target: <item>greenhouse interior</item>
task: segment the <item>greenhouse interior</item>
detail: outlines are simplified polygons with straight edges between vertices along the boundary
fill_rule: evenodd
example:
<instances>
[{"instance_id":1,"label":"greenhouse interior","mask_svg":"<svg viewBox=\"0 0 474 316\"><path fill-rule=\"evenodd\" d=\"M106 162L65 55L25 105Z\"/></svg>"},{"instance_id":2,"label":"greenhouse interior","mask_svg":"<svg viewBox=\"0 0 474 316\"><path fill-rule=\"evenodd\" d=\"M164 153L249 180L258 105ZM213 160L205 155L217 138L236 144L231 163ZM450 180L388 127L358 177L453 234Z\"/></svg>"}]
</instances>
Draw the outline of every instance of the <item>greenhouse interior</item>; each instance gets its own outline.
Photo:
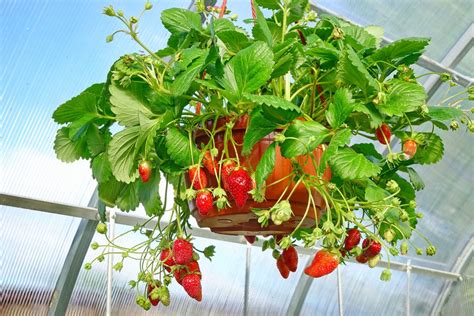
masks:
<instances>
[{"instance_id":1,"label":"greenhouse interior","mask_svg":"<svg viewBox=\"0 0 474 316\"><path fill-rule=\"evenodd\" d=\"M2 0L1 5L1 149L0 224L1 315L474 315L474 50L474 2L470 0L399 1L365 0L156 0L98 1Z\"/></svg>"}]
</instances>

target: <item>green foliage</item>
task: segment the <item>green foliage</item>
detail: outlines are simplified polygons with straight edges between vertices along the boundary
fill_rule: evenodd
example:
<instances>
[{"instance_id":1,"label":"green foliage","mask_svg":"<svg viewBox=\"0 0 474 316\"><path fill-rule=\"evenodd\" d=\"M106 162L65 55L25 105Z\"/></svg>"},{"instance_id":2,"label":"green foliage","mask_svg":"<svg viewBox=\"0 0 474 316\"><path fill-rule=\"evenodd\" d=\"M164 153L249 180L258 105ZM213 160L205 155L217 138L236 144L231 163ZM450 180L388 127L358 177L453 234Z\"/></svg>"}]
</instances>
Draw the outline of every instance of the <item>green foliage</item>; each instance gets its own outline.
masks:
<instances>
[{"instance_id":1,"label":"green foliage","mask_svg":"<svg viewBox=\"0 0 474 316\"><path fill-rule=\"evenodd\" d=\"M166 29L172 33L177 33L190 32L191 30L195 30L199 31L202 30L201 22L201 18L199 14L185 9L177 8L172 8L161 11L161 20Z\"/></svg>"},{"instance_id":2,"label":"green foliage","mask_svg":"<svg viewBox=\"0 0 474 316\"><path fill-rule=\"evenodd\" d=\"M289 158L310 153L319 145L320 145L329 134L329 130L319 123L312 121L307 121L295 120L293 124L290 125L285 133L286 140L281 145L281 152L284 157Z\"/></svg>"},{"instance_id":3,"label":"green foliage","mask_svg":"<svg viewBox=\"0 0 474 316\"><path fill-rule=\"evenodd\" d=\"M424 138L424 143L418 146L417 152L414 157L415 162L421 164L431 164L436 163L442 159L444 152L444 145L442 139L438 135L431 133L420 133L425 136Z\"/></svg>"},{"instance_id":4,"label":"green foliage","mask_svg":"<svg viewBox=\"0 0 474 316\"><path fill-rule=\"evenodd\" d=\"M330 159L330 164L336 174L343 179L352 180L366 178L370 177L375 176L380 172L381 168L368 160L364 155L360 154L349 148L338 149L340 150Z\"/></svg>"},{"instance_id":5,"label":"green foliage","mask_svg":"<svg viewBox=\"0 0 474 316\"><path fill-rule=\"evenodd\" d=\"M333 102L329 105L328 110L326 113L326 118L329 124L333 128L337 128L343 123L344 123L347 118L353 110L355 104L350 93L348 89L338 89L335 93L333 100Z\"/></svg>"},{"instance_id":6,"label":"green foliage","mask_svg":"<svg viewBox=\"0 0 474 316\"><path fill-rule=\"evenodd\" d=\"M247 155L250 153L254 145L260 140L272 132L277 128L278 124L274 122L268 120L264 117L263 112L261 108L257 108L250 114L250 121L246 132L244 136L244 141L242 150L242 154Z\"/></svg>"},{"instance_id":7,"label":"green foliage","mask_svg":"<svg viewBox=\"0 0 474 316\"><path fill-rule=\"evenodd\" d=\"M185 167L190 166L197 163L199 154L198 155L197 149L193 143L191 142L192 140L189 135L187 135L182 131L176 127L172 127L168 129L166 136L166 149L168 154L174 162L181 167Z\"/></svg>"},{"instance_id":8,"label":"green foliage","mask_svg":"<svg viewBox=\"0 0 474 316\"><path fill-rule=\"evenodd\" d=\"M381 104L377 107L380 111L380 112L390 116L395 115L401 116L406 112L410 112L418 110L421 106L425 104L426 94L424 87L417 83L406 82L398 79L392 79L387 82L389 86L387 93L387 99L385 103Z\"/></svg>"},{"instance_id":9,"label":"green foliage","mask_svg":"<svg viewBox=\"0 0 474 316\"><path fill-rule=\"evenodd\" d=\"M255 174L255 180L257 189L261 187L264 183L266 179L273 171L275 167L276 155L276 144L274 141L267 149L263 155L257 166Z\"/></svg>"}]
</instances>

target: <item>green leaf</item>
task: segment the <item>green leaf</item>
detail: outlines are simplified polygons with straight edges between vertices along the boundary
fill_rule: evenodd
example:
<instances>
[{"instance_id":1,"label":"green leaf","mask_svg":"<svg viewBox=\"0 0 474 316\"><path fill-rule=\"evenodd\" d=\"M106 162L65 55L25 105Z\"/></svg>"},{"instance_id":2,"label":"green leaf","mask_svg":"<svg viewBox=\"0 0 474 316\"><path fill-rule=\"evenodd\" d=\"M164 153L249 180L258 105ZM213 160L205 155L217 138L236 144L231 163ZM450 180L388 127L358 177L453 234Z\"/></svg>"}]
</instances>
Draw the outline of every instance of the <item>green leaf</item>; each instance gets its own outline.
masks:
<instances>
[{"instance_id":1,"label":"green leaf","mask_svg":"<svg viewBox=\"0 0 474 316\"><path fill-rule=\"evenodd\" d=\"M191 86L194 81L205 65L209 50L199 50L199 55L193 57L199 57L191 61L193 62L186 66L188 67L178 75L173 82L170 89L174 95L181 95L185 93Z\"/></svg>"},{"instance_id":2,"label":"green leaf","mask_svg":"<svg viewBox=\"0 0 474 316\"><path fill-rule=\"evenodd\" d=\"M172 160L178 165L182 167L187 167L197 163L199 158L199 153L194 143L190 143L191 139L186 135L182 131L175 127L172 127L168 129L166 137L166 149Z\"/></svg>"},{"instance_id":3,"label":"green leaf","mask_svg":"<svg viewBox=\"0 0 474 316\"><path fill-rule=\"evenodd\" d=\"M229 31L224 31L220 32L217 36L222 42L227 50L233 53L234 54L236 54L241 50L249 46L250 44L249 40L246 35L241 32L237 31L227 30Z\"/></svg>"},{"instance_id":4,"label":"green leaf","mask_svg":"<svg viewBox=\"0 0 474 316\"><path fill-rule=\"evenodd\" d=\"M381 42L384 34L384 30L382 27L373 25L368 25L370 26L365 27L365 31L372 35L375 39L375 44L376 48L379 48Z\"/></svg>"},{"instance_id":5,"label":"green leaf","mask_svg":"<svg viewBox=\"0 0 474 316\"><path fill-rule=\"evenodd\" d=\"M355 105L354 101L351 94L348 89L344 88L336 91L334 95L333 100L329 105L328 109L326 112L326 118L331 127L335 129L344 123L347 118L352 111Z\"/></svg>"},{"instance_id":6,"label":"green leaf","mask_svg":"<svg viewBox=\"0 0 474 316\"><path fill-rule=\"evenodd\" d=\"M87 157L87 148L85 138L81 138L73 142L69 137L69 128L63 127L57 131L56 137L54 143L54 148L56 155L58 159L64 162L72 162L81 158Z\"/></svg>"},{"instance_id":7,"label":"green leaf","mask_svg":"<svg viewBox=\"0 0 474 316\"><path fill-rule=\"evenodd\" d=\"M371 181L368 181L369 185L366 187L365 192L365 200L369 202L375 202L380 201L387 197L387 196L391 196L389 192L381 188Z\"/></svg>"},{"instance_id":8,"label":"green leaf","mask_svg":"<svg viewBox=\"0 0 474 316\"><path fill-rule=\"evenodd\" d=\"M372 104L371 103L367 104L357 103L354 107L353 111L366 114L368 118L365 118L365 124L368 121L370 129L375 129L379 127L383 122L383 118L381 114L377 108ZM362 122L356 122L360 124Z\"/></svg>"},{"instance_id":9,"label":"green leaf","mask_svg":"<svg viewBox=\"0 0 474 316\"><path fill-rule=\"evenodd\" d=\"M289 126L285 133L285 137L290 138L285 140L281 145L281 152L284 157L289 158L310 153L320 144L321 144L329 134L329 130L319 123L314 121L307 121L295 120L294 123Z\"/></svg>"},{"instance_id":10,"label":"green leaf","mask_svg":"<svg viewBox=\"0 0 474 316\"><path fill-rule=\"evenodd\" d=\"M86 114L97 114L96 105L101 95L104 84L102 83L100 84L95 84L86 89L82 93L68 101L64 103L57 108L53 114L53 118L57 123L62 124L75 121L82 118Z\"/></svg>"},{"instance_id":11,"label":"green leaf","mask_svg":"<svg viewBox=\"0 0 474 316\"><path fill-rule=\"evenodd\" d=\"M87 132L91 124L96 118L96 114L90 113L86 113L85 115L80 118L69 124L69 138L74 141L78 139L80 137L85 133Z\"/></svg>"},{"instance_id":12,"label":"green leaf","mask_svg":"<svg viewBox=\"0 0 474 316\"><path fill-rule=\"evenodd\" d=\"M376 47L377 39L364 28L356 25L349 25L341 27L344 35L344 41L349 44L358 51L372 48L375 49Z\"/></svg>"},{"instance_id":13,"label":"green leaf","mask_svg":"<svg viewBox=\"0 0 474 316\"><path fill-rule=\"evenodd\" d=\"M111 94L110 101L112 104L112 110L116 115L116 119L119 124L125 126L134 126L139 124L141 115L150 118L153 114L147 106L148 101L145 96L148 94L149 87L145 82L133 81L127 89L119 87L116 83L112 83L109 88Z\"/></svg>"},{"instance_id":14,"label":"green leaf","mask_svg":"<svg viewBox=\"0 0 474 316\"><path fill-rule=\"evenodd\" d=\"M429 43L430 39L426 38L406 38L394 42L387 45L375 51L368 59L372 62L379 62L378 65L383 68L394 70L396 66L403 64L408 65L414 64L423 53L426 47ZM395 66L388 66L387 63Z\"/></svg>"},{"instance_id":15,"label":"green leaf","mask_svg":"<svg viewBox=\"0 0 474 316\"><path fill-rule=\"evenodd\" d=\"M246 94L245 97L251 101L257 104L261 105L262 115L267 119L281 125L285 124L292 121L296 118L302 115L300 108L291 102L283 98L277 96L271 95L256 95Z\"/></svg>"},{"instance_id":16,"label":"green leaf","mask_svg":"<svg viewBox=\"0 0 474 316\"><path fill-rule=\"evenodd\" d=\"M238 53L224 66L224 74L222 78L217 78L224 89L223 94L233 103L237 103L241 100L243 93L249 93L258 89L270 79L273 65L273 54L269 47L264 42L256 42Z\"/></svg>"},{"instance_id":17,"label":"green leaf","mask_svg":"<svg viewBox=\"0 0 474 316\"><path fill-rule=\"evenodd\" d=\"M185 9L177 8L172 8L161 11L161 20L166 29L172 33L177 33L188 32L193 29L199 31L202 29L201 22L201 17L198 13L190 11Z\"/></svg>"},{"instance_id":18,"label":"green leaf","mask_svg":"<svg viewBox=\"0 0 474 316\"><path fill-rule=\"evenodd\" d=\"M301 19L304 15L305 10L308 6L308 0L290 0L288 5L289 13L287 19L287 24L289 24L297 21Z\"/></svg>"},{"instance_id":19,"label":"green leaf","mask_svg":"<svg viewBox=\"0 0 474 316\"><path fill-rule=\"evenodd\" d=\"M339 147L342 147L349 144L352 134L350 129L342 129L337 131L335 135L332 137L330 142L323 152L319 165L319 172L322 173L326 168L328 160L337 152Z\"/></svg>"},{"instance_id":20,"label":"green leaf","mask_svg":"<svg viewBox=\"0 0 474 316\"><path fill-rule=\"evenodd\" d=\"M380 172L381 168L368 160L364 155L357 153L353 150L349 148L342 148L330 159L330 163L333 171L343 179L352 180L366 178L370 177L375 176Z\"/></svg>"},{"instance_id":21,"label":"green leaf","mask_svg":"<svg viewBox=\"0 0 474 316\"><path fill-rule=\"evenodd\" d=\"M376 107L380 110L380 112L390 116L395 115L400 116L404 113L418 110L421 106L425 104L426 94L424 87L417 83L408 82L398 79L392 79L387 82L389 86L388 88L386 102Z\"/></svg>"},{"instance_id":22,"label":"green leaf","mask_svg":"<svg viewBox=\"0 0 474 316\"><path fill-rule=\"evenodd\" d=\"M92 174L94 178L99 183L107 182L110 178L112 175L112 171L110 163L107 156L107 153L103 152L93 158L91 162Z\"/></svg>"},{"instance_id":23,"label":"green leaf","mask_svg":"<svg viewBox=\"0 0 474 316\"><path fill-rule=\"evenodd\" d=\"M114 177L110 177L109 181L103 182L98 184L98 192L100 200L104 202L106 206L113 207L116 205L115 202L118 196L122 190L125 186L125 183L117 181Z\"/></svg>"},{"instance_id":24,"label":"green leaf","mask_svg":"<svg viewBox=\"0 0 474 316\"><path fill-rule=\"evenodd\" d=\"M280 9L280 1L278 0L255 0L256 4L259 6L267 9L276 10Z\"/></svg>"},{"instance_id":25,"label":"green leaf","mask_svg":"<svg viewBox=\"0 0 474 316\"><path fill-rule=\"evenodd\" d=\"M130 127L123 130L114 135L110 143L108 150L108 155L112 168L113 174L117 180L127 183L133 182L138 176L136 157L136 148L140 144L138 144L141 134L141 130L140 126L133 126L135 127Z\"/></svg>"},{"instance_id":26,"label":"green leaf","mask_svg":"<svg viewBox=\"0 0 474 316\"><path fill-rule=\"evenodd\" d=\"M464 113L461 109L450 107L433 106L429 106L428 108L429 110L428 115L431 119L435 120L444 121L448 121L461 118L464 114Z\"/></svg>"},{"instance_id":27,"label":"green leaf","mask_svg":"<svg viewBox=\"0 0 474 316\"><path fill-rule=\"evenodd\" d=\"M377 89L377 85L376 81L369 73L357 54L349 47L345 51L340 58L340 61L337 68L337 78L347 84L356 86L363 90L365 94L369 94Z\"/></svg>"},{"instance_id":28,"label":"green leaf","mask_svg":"<svg viewBox=\"0 0 474 316\"><path fill-rule=\"evenodd\" d=\"M420 190L424 189L425 185L422 179L419 175L413 168L409 167L407 169L410 180L415 190L419 191Z\"/></svg>"},{"instance_id":29,"label":"green leaf","mask_svg":"<svg viewBox=\"0 0 474 316\"><path fill-rule=\"evenodd\" d=\"M88 149L92 156L95 156L102 152L106 150L106 145L110 139L110 133L111 132L107 131L103 134L100 130L97 125L93 124L91 124L88 129L87 132L87 145Z\"/></svg>"},{"instance_id":30,"label":"green leaf","mask_svg":"<svg viewBox=\"0 0 474 316\"><path fill-rule=\"evenodd\" d=\"M275 167L276 155L276 144L274 141L267 149L261 158L257 166L255 173L255 179L257 188L260 188L265 182L267 178L273 171Z\"/></svg>"},{"instance_id":31,"label":"green leaf","mask_svg":"<svg viewBox=\"0 0 474 316\"><path fill-rule=\"evenodd\" d=\"M215 252L215 246L211 245L211 246L206 247L203 252L204 256L211 261L213 256L214 256Z\"/></svg>"},{"instance_id":32,"label":"green leaf","mask_svg":"<svg viewBox=\"0 0 474 316\"><path fill-rule=\"evenodd\" d=\"M414 157L415 162L421 164L431 164L436 163L442 159L444 152L444 145L441 138L438 135L430 133L419 133L425 135L424 143L418 146L417 151Z\"/></svg>"},{"instance_id":33,"label":"green leaf","mask_svg":"<svg viewBox=\"0 0 474 316\"><path fill-rule=\"evenodd\" d=\"M350 147L355 151L355 152L360 153L366 156L367 157L372 157L378 160L382 160L383 156L377 151L373 143L360 143L359 144L355 144Z\"/></svg>"},{"instance_id":34,"label":"green leaf","mask_svg":"<svg viewBox=\"0 0 474 316\"><path fill-rule=\"evenodd\" d=\"M98 205L98 211L100 219L100 221L105 222L106 222L107 218L106 217L106 207L105 203L101 200L99 198Z\"/></svg>"},{"instance_id":35,"label":"green leaf","mask_svg":"<svg viewBox=\"0 0 474 316\"><path fill-rule=\"evenodd\" d=\"M274 64L273 73L272 71L271 77L274 78L281 76L287 73L294 65L296 61L294 57L294 50L296 47L296 38L288 38L283 42L277 45L273 48L274 58L273 56Z\"/></svg>"},{"instance_id":36,"label":"green leaf","mask_svg":"<svg viewBox=\"0 0 474 316\"><path fill-rule=\"evenodd\" d=\"M145 209L147 215L151 217L152 216L158 216L163 215L164 211L159 192L160 184L160 173L158 170L154 170L148 182L140 182L138 185L138 189L139 199Z\"/></svg>"},{"instance_id":37,"label":"green leaf","mask_svg":"<svg viewBox=\"0 0 474 316\"><path fill-rule=\"evenodd\" d=\"M136 181L131 183L124 185L117 198L115 202L118 208L123 211L129 211L134 210L139 206L138 189L138 181Z\"/></svg>"},{"instance_id":38,"label":"green leaf","mask_svg":"<svg viewBox=\"0 0 474 316\"><path fill-rule=\"evenodd\" d=\"M268 44L271 48L273 45L273 37L266 20L258 6L255 6L256 20L256 22L252 31L256 40L262 40Z\"/></svg>"},{"instance_id":39,"label":"green leaf","mask_svg":"<svg viewBox=\"0 0 474 316\"><path fill-rule=\"evenodd\" d=\"M255 108L253 112L251 113L248 127L244 136L244 140L243 144L242 153L243 155L247 155L251 152L254 145L264 137L272 133L277 127L277 123L267 120L263 114L262 110L259 108Z\"/></svg>"}]
</instances>

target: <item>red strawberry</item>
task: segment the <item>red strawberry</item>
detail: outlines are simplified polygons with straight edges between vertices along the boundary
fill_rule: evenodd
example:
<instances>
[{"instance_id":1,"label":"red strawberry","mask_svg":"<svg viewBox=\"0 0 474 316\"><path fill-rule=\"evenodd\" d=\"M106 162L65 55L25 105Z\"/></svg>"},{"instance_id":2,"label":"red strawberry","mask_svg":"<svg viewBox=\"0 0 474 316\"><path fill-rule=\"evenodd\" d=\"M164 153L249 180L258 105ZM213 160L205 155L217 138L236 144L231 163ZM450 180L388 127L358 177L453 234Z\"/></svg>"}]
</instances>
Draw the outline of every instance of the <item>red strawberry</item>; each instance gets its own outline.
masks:
<instances>
[{"instance_id":1,"label":"red strawberry","mask_svg":"<svg viewBox=\"0 0 474 316\"><path fill-rule=\"evenodd\" d=\"M189 169L189 173L188 173L190 181L192 182L192 186L197 190L199 190L203 189L207 187L207 178L205 172L201 167L196 165L197 166L193 166Z\"/></svg>"},{"instance_id":2,"label":"red strawberry","mask_svg":"<svg viewBox=\"0 0 474 316\"><path fill-rule=\"evenodd\" d=\"M139 164L138 169L142 182L146 182L148 181L151 174L152 168L151 162L148 160L142 160Z\"/></svg>"},{"instance_id":3,"label":"red strawberry","mask_svg":"<svg viewBox=\"0 0 474 316\"><path fill-rule=\"evenodd\" d=\"M234 161L230 160L227 160L222 163L222 168L221 174L223 187L227 190L227 179L230 174L236 167L236 165Z\"/></svg>"},{"instance_id":4,"label":"red strawberry","mask_svg":"<svg viewBox=\"0 0 474 316\"><path fill-rule=\"evenodd\" d=\"M388 144L390 141L391 137L391 133L390 129L388 125L384 123L376 130L375 134L380 143L384 144Z\"/></svg>"},{"instance_id":5,"label":"red strawberry","mask_svg":"<svg viewBox=\"0 0 474 316\"><path fill-rule=\"evenodd\" d=\"M166 270L169 272L171 271L171 267L175 265L175 263L173 259L173 255L171 251L171 249L163 249L160 254L160 261L162 261Z\"/></svg>"},{"instance_id":6,"label":"red strawberry","mask_svg":"<svg viewBox=\"0 0 474 316\"><path fill-rule=\"evenodd\" d=\"M380 253L381 249L381 244L376 241L369 238L368 238L364 240L362 245L364 250L363 254L367 257L370 258L375 256Z\"/></svg>"},{"instance_id":7,"label":"red strawberry","mask_svg":"<svg viewBox=\"0 0 474 316\"><path fill-rule=\"evenodd\" d=\"M196 204L200 215L207 215L213 208L213 197L211 192L207 190L203 191L199 191L197 194L196 199Z\"/></svg>"},{"instance_id":8,"label":"red strawberry","mask_svg":"<svg viewBox=\"0 0 474 316\"><path fill-rule=\"evenodd\" d=\"M227 178L227 188L236 203L237 207L241 208L245 205L247 201L250 196L248 192L253 189L253 183L251 178L246 170L242 168L239 168L232 171Z\"/></svg>"},{"instance_id":9,"label":"red strawberry","mask_svg":"<svg viewBox=\"0 0 474 316\"><path fill-rule=\"evenodd\" d=\"M181 284L189 296L197 300L197 301L201 301L202 299L202 289L201 285L200 278L197 274L188 274L188 275L184 277Z\"/></svg>"},{"instance_id":10,"label":"red strawberry","mask_svg":"<svg viewBox=\"0 0 474 316\"><path fill-rule=\"evenodd\" d=\"M291 272L295 272L297 270L298 260L298 255L296 249L292 246L290 246L290 247L282 251L282 256L286 265Z\"/></svg>"},{"instance_id":11,"label":"red strawberry","mask_svg":"<svg viewBox=\"0 0 474 316\"><path fill-rule=\"evenodd\" d=\"M287 279L289 275L290 271L286 264L285 263L285 259L284 261L283 256L281 256L276 260L277 267L281 275L284 279Z\"/></svg>"},{"instance_id":12,"label":"red strawberry","mask_svg":"<svg viewBox=\"0 0 474 316\"><path fill-rule=\"evenodd\" d=\"M158 305L160 301L159 298L153 299L152 300L151 293L157 286L155 284L149 283L147 287L147 296L149 300L153 306L157 306Z\"/></svg>"},{"instance_id":13,"label":"red strawberry","mask_svg":"<svg viewBox=\"0 0 474 316\"><path fill-rule=\"evenodd\" d=\"M174 276L176 280L179 284L182 284L182 281L185 276L189 274L195 274L199 275L200 280L201 278L201 273L200 268L198 262L193 260L185 265L186 266L175 270L174 272Z\"/></svg>"},{"instance_id":14,"label":"red strawberry","mask_svg":"<svg viewBox=\"0 0 474 316\"><path fill-rule=\"evenodd\" d=\"M339 260L338 256L325 250L319 250L316 254L311 264L304 270L305 274L315 278L319 278L332 272L337 268L339 264Z\"/></svg>"},{"instance_id":15,"label":"red strawberry","mask_svg":"<svg viewBox=\"0 0 474 316\"><path fill-rule=\"evenodd\" d=\"M367 262L369 258L364 255L365 254L361 254L356 257L356 261L360 262L358 263L363 263L363 264Z\"/></svg>"},{"instance_id":16,"label":"red strawberry","mask_svg":"<svg viewBox=\"0 0 474 316\"><path fill-rule=\"evenodd\" d=\"M248 235L244 236L248 243L253 244L255 242L256 238L256 236L251 236Z\"/></svg>"},{"instance_id":17,"label":"red strawberry","mask_svg":"<svg viewBox=\"0 0 474 316\"><path fill-rule=\"evenodd\" d=\"M216 174L217 166L216 159L211 155L210 151L206 151L203 158L203 164L209 173L211 175L215 176Z\"/></svg>"},{"instance_id":18,"label":"red strawberry","mask_svg":"<svg viewBox=\"0 0 474 316\"><path fill-rule=\"evenodd\" d=\"M410 158L411 158L416 154L417 148L417 143L413 140L406 140L403 144L403 152Z\"/></svg>"},{"instance_id":19,"label":"red strawberry","mask_svg":"<svg viewBox=\"0 0 474 316\"><path fill-rule=\"evenodd\" d=\"M173 246L173 258L175 263L181 265L183 265L191 261L193 257L193 245L189 242L186 240L182 239L178 239L174 241Z\"/></svg>"},{"instance_id":20,"label":"red strawberry","mask_svg":"<svg viewBox=\"0 0 474 316\"><path fill-rule=\"evenodd\" d=\"M347 251L344 249L340 249L341 256L344 257L347 255Z\"/></svg>"},{"instance_id":21,"label":"red strawberry","mask_svg":"<svg viewBox=\"0 0 474 316\"><path fill-rule=\"evenodd\" d=\"M358 245L361 239L361 235L358 229L354 228L347 230L347 234L348 234L345 239L345 247L344 245L345 250L349 251L351 250Z\"/></svg>"}]
</instances>

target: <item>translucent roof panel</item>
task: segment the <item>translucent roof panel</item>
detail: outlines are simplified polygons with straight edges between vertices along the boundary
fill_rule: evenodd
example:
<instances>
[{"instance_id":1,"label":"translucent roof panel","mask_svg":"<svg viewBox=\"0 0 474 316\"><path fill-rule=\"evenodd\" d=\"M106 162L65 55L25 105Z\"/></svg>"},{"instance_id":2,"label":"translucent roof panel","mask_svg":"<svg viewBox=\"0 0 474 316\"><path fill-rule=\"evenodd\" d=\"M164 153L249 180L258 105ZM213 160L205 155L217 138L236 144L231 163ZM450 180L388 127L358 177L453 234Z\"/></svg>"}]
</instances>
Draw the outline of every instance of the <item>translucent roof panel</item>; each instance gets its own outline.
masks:
<instances>
[{"instance_id":1,"label":"translucent roof panel","mask_svg":"<svg viewBox=\"0 0 474 316\"><path fill-rule=\"evenodd\" d=\"M21 315L46 314L55 286L65 259L80 221L79 219L70 217L26 210L4 206L0 206L0 221L1 231L0 246L1 252L2 314L11 315Z\"/></svg>"},{"instance_id":2,"label":"translucent roof panel","mask_svg":"<svg viewBox=\"0 0 474 316\"><path fill-rule=\"evenodd\" d=\"M385 30L385 36L393 40L405 37L429 37L433 40L427 50L427 55L440 62L459 38L473 22L474 2L470 0L446 1L390 1L356 0L339 1L325 0L313 0L313 4L327 8L361 25L382 25Z\"/></svg>"},{"instance_id":3,"label":"translucent roof panel","mask_svg":"<svg viewBox=\"0 0 474 316\"><path fill-rule=\"evenodd\" d=\"M139 47L129 37L117 35L112 43L105 43L105 37L121 27L119 20L101 14L104 7L111 1L7 1L2 2L0 25L1 39L0 57L3 63L0 69L0 108L2 144L0 159L2 177L9 181L1 181L0 188L2 192L73 204L86 205L95 187L95 182L92 178L88 163L84 161L67 164L58 161L53 150L53 143L58 126L51 118L53 112L58 105L66 101L94 83L105 81L110 65L124 53L139 51ZM161 24L160 13L165 8L180 6L187 7L191 2L166 0L154 3L154 9L146 13L141 21L140 38L151 47L157 49L163 47L168 34ZM115 5L130 15L138 15L142 9L142 4L138 5L136 1L121 1Z\"/></svg>"}]
</instances>

